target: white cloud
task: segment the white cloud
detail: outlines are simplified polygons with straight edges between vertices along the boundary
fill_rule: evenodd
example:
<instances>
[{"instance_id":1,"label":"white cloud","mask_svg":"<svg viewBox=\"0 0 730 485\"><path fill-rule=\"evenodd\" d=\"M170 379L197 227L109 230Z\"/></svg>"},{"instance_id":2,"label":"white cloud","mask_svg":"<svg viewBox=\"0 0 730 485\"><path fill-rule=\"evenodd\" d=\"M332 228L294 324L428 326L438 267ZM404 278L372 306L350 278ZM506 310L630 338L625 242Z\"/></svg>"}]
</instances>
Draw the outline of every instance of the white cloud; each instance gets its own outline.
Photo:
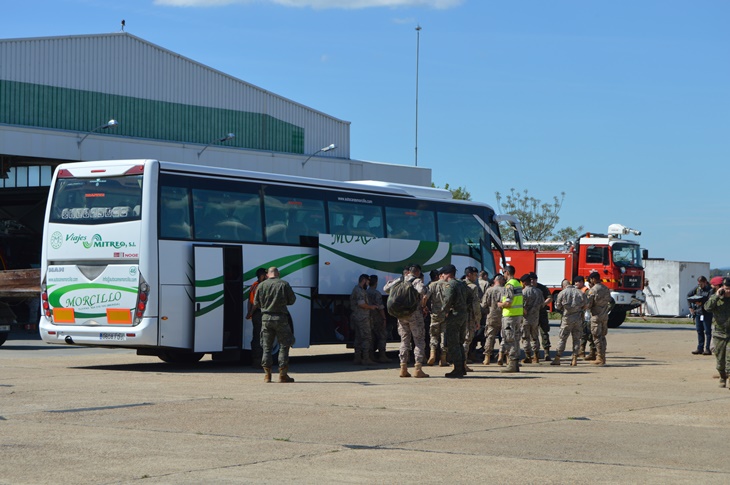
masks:
<instances>
[{"instance_id":1,"label":"white cloud","mask_svg":"<svg viewBox=\"0 0 730 485\"><path fill-rule=\"evenodd\" d=\"M243 4L251 3L255 1L266 2L289 7L320 9L358 9L384 7L388 8L405 7L426 7L438 9L447 9L461 5L466 0L154 0L154 4L166 6L187 7L217 7L236 3Z\"/></svg>"}]
</instances>

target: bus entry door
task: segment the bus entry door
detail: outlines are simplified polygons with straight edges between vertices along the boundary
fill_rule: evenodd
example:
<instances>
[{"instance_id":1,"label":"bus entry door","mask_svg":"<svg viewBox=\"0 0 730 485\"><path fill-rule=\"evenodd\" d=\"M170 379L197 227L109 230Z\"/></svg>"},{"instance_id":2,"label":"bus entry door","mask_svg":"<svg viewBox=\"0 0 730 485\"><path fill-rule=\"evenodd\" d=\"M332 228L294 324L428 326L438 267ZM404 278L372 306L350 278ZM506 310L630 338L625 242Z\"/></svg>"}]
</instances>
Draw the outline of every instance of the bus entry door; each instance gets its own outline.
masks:
<instances>
[{"instance_id":1,"label":"bus entry door","mask_svg":"<svg viewBox=\"0 0 730 485\"><path fill-rule=\"evenodd\" d=\"M194 333L194 352L212 353L234 348L241 349L243 325L242 246L194 246L195 290L194 314L195 318Z\"/></svg>"}]
</instances>

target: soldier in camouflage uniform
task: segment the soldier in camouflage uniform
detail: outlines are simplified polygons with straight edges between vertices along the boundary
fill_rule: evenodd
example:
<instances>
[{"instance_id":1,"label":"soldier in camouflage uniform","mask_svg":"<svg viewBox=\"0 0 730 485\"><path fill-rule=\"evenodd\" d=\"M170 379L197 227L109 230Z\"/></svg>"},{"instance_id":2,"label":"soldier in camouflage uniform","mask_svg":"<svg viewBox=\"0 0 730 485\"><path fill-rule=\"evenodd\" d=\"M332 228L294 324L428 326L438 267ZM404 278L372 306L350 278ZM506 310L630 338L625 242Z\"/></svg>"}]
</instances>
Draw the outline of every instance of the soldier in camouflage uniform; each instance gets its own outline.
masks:
<instances>
[{"instance_id":1,"label":"soldier in camouflage uniform","mask_svg":"<svg viewBox=\"0 0 730 485\"><path fill-rule=\"evenodd\" d=\"M572 336L573 351L572 355L571 366L577 366L577 358L580 351L580 340L582 331L584 310L587 304L587 300L584 294L567 280L563 280L563 289L558 295L556 301L556 309L562 312L561 326L559 333L559 341L557 353L551 365L560 365L560 359L565 349L568 337Z\"/></svg>"},{"instance_id":2,"label":"soldier in camouflage uniform","mask_svg":"<svg viewBox=\"0 0 730 485\"><path fill-rule=\"evenodd\" d=\"M549 289L544 285L538 282L538 275L532 271L530 274L532 286L542 293L543 299L543 304L540 308L539 313L539 324L540 334L544 351L544 361L551 361L550 352L551 344L549 335L550 327L548 313L548 306L552 300L552 295Z\"/></svg>"},{"instance_id":3,"label":"soldier in camouflage uniform","mask_svg":"<svg viewBox=\"0 0 730 485\"><path fill-rule=\"evenodd\" d=\"M422 309L420 305L408 318L398 318L398 332L401 338L399 350L400 367L401 367L400 377L411 377L411 374L407 371L409 353L411 348L411 341L415 346L414 352L415 364L415 377L430 377L422 369L422 365L425 346L425 330ZM402 281L413 286L419 294L425 297L428 295L428 290L423 281L420 265L414 264L403 272L403 276L389 282L384 286L384 290L387 294L395 284Z\"/></svg>"},{"instance_id":4,"label":"soldier in camouflage uniform","mask_svg":"<svg viewBox=\"0 0 730 485\"><path fill-rule=\"evenodd\" d=\"M580 352L579 355L587 361L595 361L597 353L595 343L591 332L590 323L590 311L586 310L584 313L583 328L581 340ZM574 278L574 286L578 289L586 295L587 295L589 289L585 284L585 279L579 275ZM589 356L585 356L585 351L588 344L590 351Z\"/></svg>"},{"instance_id":5,"label":"soldier in camouflage uniform","mask_svg":"<svg viewBox=\"0 0 730 485\"><path fill-rule=\"evenodd\" d=\"M497 304L502 310L502 335L504 342L504 350L507 354L509 358L508 366L500 372L519 372L519 366L520 344L522 328L523 312L523 306L522 285L514 276L516 271L513 266L507 265L504 269L505 280L507 280L503 288L501 301Z\"/></svg>"},{"instance_id":6,"label":"soldier in camouflage uniform","mask_svg":"<svg viewBox=\"0 0 730 485\"><path fill-rule=\"evenodd\" d=\"M456 268L452 265L448 265L441 269L447 285L444 294L445 303L443 309L446 314L445 324L446 328L446 337L448 342L453 342L449 348L449 356L454 366L453 370L444 376L451 378L460 378L466 374L465 356L463 352L463 346L457 343L465 341L466 328L468 317L468 308L472 305L473 294L464 282L455 278Z\"/></svg>"},{"instance_id":7,"label":"soldier in camouflage uniform","mask_svg":"<svg viewBox=\"0 0 730 485\"><path fill-rule=\"evenodd\" d=\"M479 327L479 323L481 319L481 302L483 295L481 288L478 284L478 268L471 266L465 269L465 282L472 293L473 299L472 303L469 308L468 318L465 337L463 343L465 359L465 365L474 360L472 343L473 343L475 334ZM472 371L467 365L466 371ZM474 347L477 345L474 341Z\"/></svg>"},{"instance_id":8,"label":"soldier in camouflage uniform","mask_svg":"<svg viewBox=\"0 0 730 485\"><path fill-rule=\"evenodd\" d=\"M532 363L539 364L539 350L540 346L539 335L539 313L544 301L542 294L532 283L531 274L525 274L520 279L522 284L523 304L523 323L522 342L525 353L525 358L523 363L527 364Z\"/></svg>"},{"instance_id":9,"label":"soldier in camouflage uniform","mask_svg":"<svg viewBox=\"0 0 730 485\"><path fill-rule=\"evenodd\" d=\"M434 365L437 359L437 354L440 346L440 351L439 366L443 367L447 366L447 353L445 333L445 315L443 308L445 303L444 296L447 284L445 275L441 272L437 272L437 278L429 283L428 288L427 304L430 310L430 326L429 330L430 338L430 356L427 365Z\"/></svg>"},{"instance_id":10,"label":"soldier in camouflage uniform","mask_svg":"<svg viewBox=\"0 0 730 485\"><path fill-rule=\"evenodd\" d=\"M720 375L720 387L727 387L728 371L730 368L730 278L723 278L722 285L715 293L711 295L705 304L703 309L713 313L714 325L714 331L712 335L714 349L714 353L716 358L716 367Z\"/></svg>"},{"instance_id":11,"label":"soldier in camouflage uniform","mask_svg":"<svg viewBox=\"0 0 730 485\"><path fill-rule=\"evenodd\" d=\"M358 283L353 289L350 296L350 307L351 309L350 322L355 331L354 346L354 358L353 363L357 365L370 365L374 364L370 357L370 353L372 341L370 311L376 309L377 307L368 303L368 298L366 289L369 282L369 276L366 274L361 274L358 279Z\"/></svg>"},{"instance_id":12,"label":"soldier in camouflage uniform","mask_svg":"<svg viewBox=\"0 0 730 485\"><path fill-rule=\"evenodd\" d=\"M371 329L372 335L374 340L377 344L378 352L378 362L383 363L389 363L390 361L386 354L387 337L386 320L383 302L381 293L377 290L378 280L378 275L371 275L369 278L369 285L367 289L368 303L377 308L370 311ZM373 344L372 349L376 348Z\"/></svg>"},{"instance_id":13,"label":"soldier in camouflage uniform","mask_svg":"<svg viewBox=\"0 0 730 485\"><path fill-rule=\"evenodd\" d=\"M608 321L608 315L611 309L611 305L612 300L609 289L601 283L601 278L599 272L594 272L589 275L589 280L591 287L587 296L588 301L587 306L591 313L591 330L597 349L597 357L594 364L602 366L605 365L607 325Z\"/></svg>"},{"instance_id":14,"label":"soldier in camouflage uniform","mask_svg":"<svg viewBox=\"0 0 730 485\"><path fill-rule=\"evenodd\" d=\"M272 350L274 338L278 340L280 348L279 353L279 382L294 382L294 379L288 376L289 356L290 347L294 344L294 337L289 322L289 313L287 307L295 303L296 297L290 285L284 280L279 278L279 270L275 267L270 267L267 274L268 278L258 285L254 298L254 310L258 308L262 313L261 345L263 349L262 363L265 373L265 382L271 382Z\"/></svg>"},{"instance_id":15,"label":"soldier in camouflage uniform","mask_svg":"<svg viewBox=\"0 0 730 485\"><path fill-rule=\"evenodd\" d=\"M495 276L493 286L489 287L485 293L484 302L488 309L486 325L486 338L483 365L489 365L491 360L496 338L501 335L502 321L502 312L498 305L501 300L502 291L505 280L503 275L499 274ZM501 347L498 358L498 364L503 366L503 353Z\"/></svg>"}]
</instances>

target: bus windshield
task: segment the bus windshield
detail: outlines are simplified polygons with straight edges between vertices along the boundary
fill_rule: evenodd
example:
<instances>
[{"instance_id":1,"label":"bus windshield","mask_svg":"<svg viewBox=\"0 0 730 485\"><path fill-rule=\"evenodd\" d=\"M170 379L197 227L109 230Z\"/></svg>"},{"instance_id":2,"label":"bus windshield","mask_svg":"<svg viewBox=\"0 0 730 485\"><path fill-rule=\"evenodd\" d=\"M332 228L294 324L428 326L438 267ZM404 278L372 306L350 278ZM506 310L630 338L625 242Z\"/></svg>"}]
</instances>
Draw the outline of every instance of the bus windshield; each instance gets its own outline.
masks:
<instances>
[{"instance_id":1,"label":"bus windshield","mask_svg":"<svg viewBox=\"0 0 730 485\"><path fill-rule=\"evenodd\" d=\"M139 220L142 197L142 174L113 177L85 178L58 178L53 191L53 198L48 222L58 223L81 224L103 224Z\"/></svg>"}]
</instances>

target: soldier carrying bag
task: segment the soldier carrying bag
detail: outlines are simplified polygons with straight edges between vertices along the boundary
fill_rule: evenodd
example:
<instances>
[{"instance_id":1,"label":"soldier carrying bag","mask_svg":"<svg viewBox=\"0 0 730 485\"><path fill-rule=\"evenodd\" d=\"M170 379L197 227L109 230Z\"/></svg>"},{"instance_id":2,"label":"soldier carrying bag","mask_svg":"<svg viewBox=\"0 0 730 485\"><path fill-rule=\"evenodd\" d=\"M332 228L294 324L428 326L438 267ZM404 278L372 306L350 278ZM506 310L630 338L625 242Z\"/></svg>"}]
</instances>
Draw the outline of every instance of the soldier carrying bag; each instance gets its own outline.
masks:
<instances>
[{"instance_id":1,"label":"soldier carrying bag","mask_svg":"<svg viewBox=\"0 0 730 485\"><path fill-rule=\"evenodd\" d=\"M397 318L404 318L410 316L418 309L421 298L416 289L409 283L401 280L392 287L389 292L389 296L387 302L387 310L390 315Z\"/></svg>"}]
</instances>

